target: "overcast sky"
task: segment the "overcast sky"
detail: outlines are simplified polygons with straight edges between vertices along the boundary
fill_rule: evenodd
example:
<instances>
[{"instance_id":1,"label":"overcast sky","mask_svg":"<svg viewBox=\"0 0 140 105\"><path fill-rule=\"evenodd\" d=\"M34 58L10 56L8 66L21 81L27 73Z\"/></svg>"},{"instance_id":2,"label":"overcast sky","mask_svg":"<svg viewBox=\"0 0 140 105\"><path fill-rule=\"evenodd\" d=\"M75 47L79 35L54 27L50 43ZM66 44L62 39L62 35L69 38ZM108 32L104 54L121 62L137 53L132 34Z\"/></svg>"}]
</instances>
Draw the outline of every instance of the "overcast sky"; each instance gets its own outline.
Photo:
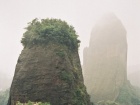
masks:
<instances>
[{"instance_id":1,"label":"overcast sky","mask_svg":"<svg viewBox=\"0 0 140 105\"><path fill-rule=\"evenodd\" d=\"M116 14L116 15L122 22L127 31L128 45L128 66L136 65L140 64L140 0L0 0L0 71L2 71L9 74L9 75L13 75L14 73L15 67L18 57L21 52L23 48L20 42L22 36L24 31L24 27L26 27L28 22L35 18L40 18L38 19L47 18L59 18L66 21L70 24L74 26L79 36L80 41L81 39L81 44L79 52L80 53L81 61L82 62L83 47L89 46L88 45L91 31L95 24L104 14L112 12Z\"/></svg>"}]
</instances>

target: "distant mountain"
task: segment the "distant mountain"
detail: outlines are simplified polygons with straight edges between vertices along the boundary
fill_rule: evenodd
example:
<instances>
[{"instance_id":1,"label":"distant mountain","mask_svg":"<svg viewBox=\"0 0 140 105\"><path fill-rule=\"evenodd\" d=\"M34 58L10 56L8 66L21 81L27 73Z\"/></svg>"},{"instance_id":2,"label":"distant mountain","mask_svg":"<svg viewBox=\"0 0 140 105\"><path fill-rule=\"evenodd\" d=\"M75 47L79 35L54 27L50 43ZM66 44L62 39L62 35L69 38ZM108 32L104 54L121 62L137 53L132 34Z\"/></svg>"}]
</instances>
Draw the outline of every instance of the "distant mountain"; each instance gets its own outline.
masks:
<instances>
[{"instance_id":1,"label":"distant mountain","mask_svg":"<svg viewBox=\"0 0 140 105\"><path fill-rule=\"evenodd\" d=\"M132 85L140 87L140 65L133 65L135 66L128 67L128 78L130 81Z\"/></svg>"},{"instance_id":2,"label":"distant mountain","mask_svg":"<svg viewBox=\"0 0 140 105\"><path fill-rule=\"evenodd\" d=\"M0 72L0 90L5 90L9 88L11 84L12 80L13 79L6 74L2 72Z\"/></svg>"},{"instance_id":3,"label":"distant mountain","mask_svg":"<svg viewBox=\"0 0 140 105\"><path fill-rule=\"evenodd\" d=\"M109 14L105 16L96 24L91 33L89 47L84 48L83 59L84 82L87 87L87 91L88 91L91 97L91 101L95 103L99 103L103 100L106 101L111 100L109 101L114 101L122 105L138 105L139 102L140 104L140 98L136 90L130 83L127 79L127 40L126 35L127 33L121 21L113 14Z\"/></svg>"},{"instance_id":4,"label":"distant mountain","mask_svg":"<svg viewBox=\"0 0 140 105\"><path fill-rule=\"evenodd\" d=\"M91 96L92 101L97 102L103 100L108 101L106 100L110 100L112 101L116 99L119 93L120 87L124 86L123 85L127 80L126 76L127 72L126 73L127 61L127 46L126 35L126 31L120 20L113 14L108 14L110 15L105 16L96 24L91 33L90 42L88 47L84 49L84 55L83 68L84 74L85 84L89 93Z\"/></svg>"}]
</instances>

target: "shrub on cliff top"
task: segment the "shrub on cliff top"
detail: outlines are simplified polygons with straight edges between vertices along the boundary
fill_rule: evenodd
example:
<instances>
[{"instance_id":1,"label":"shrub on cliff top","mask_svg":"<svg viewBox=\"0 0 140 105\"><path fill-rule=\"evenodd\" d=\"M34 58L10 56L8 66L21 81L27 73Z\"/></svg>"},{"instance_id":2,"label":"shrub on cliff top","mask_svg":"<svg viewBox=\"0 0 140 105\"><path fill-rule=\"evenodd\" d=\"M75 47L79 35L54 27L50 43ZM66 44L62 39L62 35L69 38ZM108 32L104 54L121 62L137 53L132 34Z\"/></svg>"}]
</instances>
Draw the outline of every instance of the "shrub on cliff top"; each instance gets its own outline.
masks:
<instances>
[{"instance_id":1,"label":"shrub on cliff top","mask_svg":"<svg viewBox=\"0 0 140 105\"><path fill-rule=\"evenodd\" d=\"M37 44L45 44L45 45L49 42L51 41L66 45L67 46L69 47L67 48L73 49L78 48L80 41L76 38L78 38L78 34L77 36L75 29L74 31L74 27L71 26L66 23L66 22L59 19L50 19L46 18L48 19L43 19L40 21L37 19L32 20L32 22L28 23L28 26L24 29L28 30L23 34L23 37L21 41L21 43L22 43L24 47Z\"/></svg>"}]
</instances>

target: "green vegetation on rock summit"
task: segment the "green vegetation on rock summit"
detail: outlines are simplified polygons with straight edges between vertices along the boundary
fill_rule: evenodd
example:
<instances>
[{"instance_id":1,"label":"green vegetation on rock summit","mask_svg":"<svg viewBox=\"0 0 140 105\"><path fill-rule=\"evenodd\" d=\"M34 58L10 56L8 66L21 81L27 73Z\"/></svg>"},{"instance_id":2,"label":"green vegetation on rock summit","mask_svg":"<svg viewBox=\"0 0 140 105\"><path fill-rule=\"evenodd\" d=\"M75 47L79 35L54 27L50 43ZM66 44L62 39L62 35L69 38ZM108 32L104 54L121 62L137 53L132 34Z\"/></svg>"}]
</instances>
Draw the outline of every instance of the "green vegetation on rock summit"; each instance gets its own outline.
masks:
<instances>
[{"instance_id":1,"label":"green vegetation on rock summit","mask_svg":"<svg viewBox=\"0 0 140 105\"><path fill-rule=\"evenodd\" d=\"M29 22L27 27L24 29L28 30L23 34L23 39L22 37L21 43L22 43L24 47L29 46L31 46L35 44L45 44L45 45L49 42L51 41L56 42L61 44L65 44L69 49L73 49L78 48L80 41L76 38L78 38L78 36L75 31L73 26L68 25L66 22L59 19L42 19L40 22L37 18L33 20L31 21L33 22Z\"/></svg>"}]
</instances>

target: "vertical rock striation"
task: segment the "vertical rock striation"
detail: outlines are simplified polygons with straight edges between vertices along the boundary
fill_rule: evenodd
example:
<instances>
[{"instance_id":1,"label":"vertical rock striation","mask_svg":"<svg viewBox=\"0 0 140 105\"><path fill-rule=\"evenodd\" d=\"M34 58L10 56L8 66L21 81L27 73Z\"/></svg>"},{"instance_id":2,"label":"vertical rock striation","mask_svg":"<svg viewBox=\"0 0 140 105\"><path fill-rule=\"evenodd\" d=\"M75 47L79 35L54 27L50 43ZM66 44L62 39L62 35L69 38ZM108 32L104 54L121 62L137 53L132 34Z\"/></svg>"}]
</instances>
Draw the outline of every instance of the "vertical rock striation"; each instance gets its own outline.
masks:
<instances>
[{"instance_id":1,"label":"vertical rock striation","mask_svg":"<svg viewBox=\"0 0 140 105\"><path fill-rule=\"evenodd\" d=\"M104 16L95 26L92 31L90 40L89 47L84 49L84 60L85 60L83 64L84 74L85 84L90 95L91 95L92 101L94 100L96 102L103 100L115 100L119 94L120 89L127 80L127 48L126 31L120 20L113 14L109 14L109 15Z\"/></svg>"}]
</instances>

